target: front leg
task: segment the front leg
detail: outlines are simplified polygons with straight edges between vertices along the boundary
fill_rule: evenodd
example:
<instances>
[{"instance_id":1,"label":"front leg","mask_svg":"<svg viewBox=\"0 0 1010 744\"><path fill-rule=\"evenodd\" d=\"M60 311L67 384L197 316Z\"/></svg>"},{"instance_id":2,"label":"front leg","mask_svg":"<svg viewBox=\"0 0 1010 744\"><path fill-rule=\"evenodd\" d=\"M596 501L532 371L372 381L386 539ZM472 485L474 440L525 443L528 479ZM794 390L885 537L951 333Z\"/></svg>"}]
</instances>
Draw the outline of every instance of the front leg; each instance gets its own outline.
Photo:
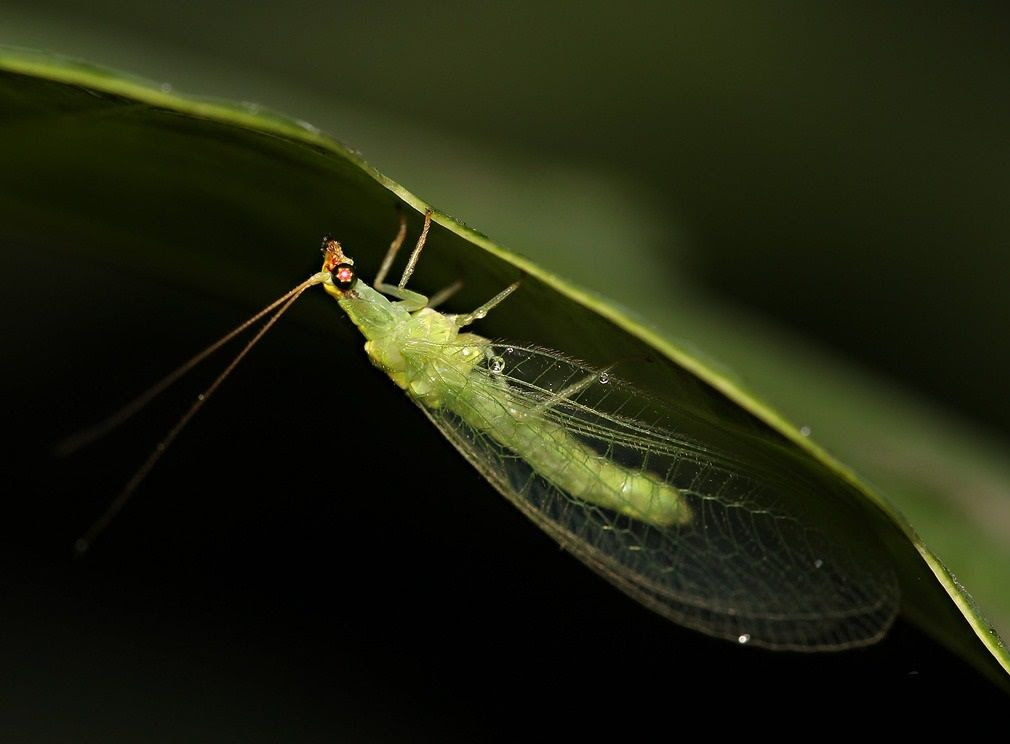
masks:
<instances>
[{"instance_id":1,"label":"front leg","mask_svg":"<svg viewBox=\"0 0 1010 744\"><path fill-rule=\"evenodd\" d=\"M425 307L428 303L428 297L420 293L384 283L378 283L373 285L376 290L401 301L397 304L409 312L412 313Z\"/></svg>"}]
</instances>

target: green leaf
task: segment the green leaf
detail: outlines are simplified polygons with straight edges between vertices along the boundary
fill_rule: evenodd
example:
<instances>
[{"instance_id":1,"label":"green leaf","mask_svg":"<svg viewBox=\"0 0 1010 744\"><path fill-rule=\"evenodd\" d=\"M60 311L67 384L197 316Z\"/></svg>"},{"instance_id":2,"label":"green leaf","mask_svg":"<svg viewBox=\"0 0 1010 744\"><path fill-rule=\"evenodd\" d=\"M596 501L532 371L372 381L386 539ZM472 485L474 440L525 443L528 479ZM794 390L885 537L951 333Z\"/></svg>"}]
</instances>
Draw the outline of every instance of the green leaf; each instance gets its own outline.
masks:
<instances>
[{"instance_id":1,"label":"green leaf","mask_svg":"<svg viewBox=\"0 0 1010 744\"><path fill-rule=\"evenodd\" d=\"M145 372L107 369L109 390L93 396L71 396L76 380L93 377L102 358L124 363L120 343L107 337L114 322L134 323L137 364L164 342L161 334L146 336L132 306L151 294L180 292L196 307L212 301L253 308L317 269L313 248L322 232L331 231L352 249L365 277L373 273L395 229L394 204L412 207L411 228L415 234L426 203L362 162L355 154L305 123L250 106L196 99L81 63L9 52L0 55L3 171L2 240L21 296L49 299L31 303L32 321L9 332L11 384L18 399L40 402L50 438L72 433L76 416L98 417L112 408L109 398L142 389ZM698 298L678 286L669 298L650 297L650 315L676 317L660 333L631 311L501 247L440 211L417 281L429 290L465 278L460 306L475 306L525 272L522 299L489 316L481 331L551 346L598 365L625 358L653 358L657 363L636 368L631 381L733 427L759 425L763 440L804 461L812 478L845 501L841 512L818 515L826 521L844 517L850 522L822 525L858 550L879 540L885 547L902 589L901 614L1007 689L1010 657L994 629L983 619L965 591L889 501L731 375L702 360L698 352L672 341L674 333L696 339L723 338L712 345L790 412L806 410L795 387L767 391L778 373L754 374L765 354L742 349L740 327L710 311L691 310ZM319 388L316 409L296 412L323 418L334 431L328 450L390 449L378 431L345 419L348 402L374 383L351 329L333 322L333 308L318 302L293 314L321 346L326 333L326 355L298 359L309 366L336 362L331 384ZM830 411L817 421L816 438L839 448L858 438L842 411ZM878 481L895 493L918 491L920 484L903 478L920 469L915 462ZM390 415L388 434L400 449L401 402L389 391L394 403L375 406ZM201 322L197 310L172 322L176 334L187 332L190 345L207 339L192 327ZM831 399L830 383L819 374L806 390L816 400ZM387 494L378 489L340 497L365 500ZM636 302L618 283L613 292L626 306ZM861 407L855 421L863 430L871 422ZM938 442L936 459L948 455L947 442ZM86 305L87 323L77 314L76 304ZM128 377L133 391L118 389ZM113 268L119 280L102 275ZM925 508L915 518L929 519Z\"/></svg>"}]
</instances>

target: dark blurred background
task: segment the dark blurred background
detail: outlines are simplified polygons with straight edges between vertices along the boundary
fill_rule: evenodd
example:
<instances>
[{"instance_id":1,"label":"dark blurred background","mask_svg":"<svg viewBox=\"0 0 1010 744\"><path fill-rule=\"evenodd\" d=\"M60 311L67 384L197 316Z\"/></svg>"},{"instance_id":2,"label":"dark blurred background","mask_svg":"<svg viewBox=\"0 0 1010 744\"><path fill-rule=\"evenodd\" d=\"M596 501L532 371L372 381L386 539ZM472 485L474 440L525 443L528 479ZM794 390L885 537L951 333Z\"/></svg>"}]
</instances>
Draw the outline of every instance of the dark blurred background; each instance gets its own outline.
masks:
<instances>
[{"instance_id":1,"label":"dark blurred background","mask_svg":"<svg viewBox=\"0 0 1010 744\"><path fill-rule=\"evenodd\" d=\"M617 298L659 325L664 321L660 294L684 294L796 337L840 366L855 362L883 377L881 419L904 416L888 384L913 391L999 437L1010 435L1010 403L999 386L1010 369L1004 277L1010 264L1006 176L1010 152L1010 24L1003 4L857 3L576 4L549 6L377 3L210 3L162 6L100 0L36 4L11 0L0 6L0 41L66 53L163 81L182 92L253 101L304 118L350 145L398 182L517 252ZM562 555L504 501L442 499L441 482L479 492L487 486L461 461L394 507L375 498L333 497L332 473L290 472L318 440L334 436L329 421L291 425L291 412L313 412L328 375L299 350L333 340L298 326L231 383L237 391L178 445L159 482L150 484L94 556L70 569L63 549L188 398L186 392L166 402L143 437L121 432L94 455L38 476L26 493L71 499L88 494L54 532L46 500L31 504L30 534L47 536L43 549L8 546L16 577L6 586L4 667L16 672L1 723L11 732L46 731L50 738L199 731L210 740L404 739L423 731L515 740L528 712L544 709L572 721L592 714L678 723L679 702L716 701L735 711L781 709L798 700L828 714L844 702L914 716L930 699L993 695L994 688L903 620L879 647L826 658L750 653L668 626ZM136 318L160 343L148 370L122 373L134 388L193 351L195 319L222 311L204 296L159 296L88 266L87 281L127 296ZM412 442L433 439L421 417L402 419L402 403L379 377L361 396ZM81 390L106 390L79 406L111 410L126 381L102 376L80 380ZM9 297L14 308L51 299L74 335L74 298L53 289L52 297ZM366 473L389 471L388 453L359 449L354 465ZM424 453L398 452L397 465L410 473ZM974 521L1007 530L1000 514L984 510ZM249 457L264 467L252 483L240 479ZM291 432L264 451L258 432ZM39 421L78 415L39 405ZM756 336L748 357L760 365L766 336ZM375 534L342 534L341 525L371 525ZM270 409L262 381L285 398ZM530 644L530 628L544 628L543 640ZM378 584L376 566L394 569Z\"/></svg>"}]
</instances>

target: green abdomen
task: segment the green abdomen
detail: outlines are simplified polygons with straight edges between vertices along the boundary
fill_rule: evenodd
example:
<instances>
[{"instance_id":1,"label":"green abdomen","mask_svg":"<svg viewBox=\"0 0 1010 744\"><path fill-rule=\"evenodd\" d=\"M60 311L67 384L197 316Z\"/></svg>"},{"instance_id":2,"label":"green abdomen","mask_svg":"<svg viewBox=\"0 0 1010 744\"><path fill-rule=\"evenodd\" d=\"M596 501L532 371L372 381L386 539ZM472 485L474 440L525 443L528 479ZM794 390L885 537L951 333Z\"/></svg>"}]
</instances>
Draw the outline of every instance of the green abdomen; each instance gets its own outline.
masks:
<instances>
[{"instance_id":1,"label":"green abdomen","mask_svg":"<svg viewBox=\"0 0 1010 744\"><path fill-rule=\"evenodd\" d=\"M443 395L442 403L474 428L487 434L522 458L540 475L557 487L576 498L658 526L685 524L691 520L691 512L679 491L650 472L623 467L578 440L528 402L520 399L504 386L473 370L462 388Z\"/></svg>"}]
</instances>

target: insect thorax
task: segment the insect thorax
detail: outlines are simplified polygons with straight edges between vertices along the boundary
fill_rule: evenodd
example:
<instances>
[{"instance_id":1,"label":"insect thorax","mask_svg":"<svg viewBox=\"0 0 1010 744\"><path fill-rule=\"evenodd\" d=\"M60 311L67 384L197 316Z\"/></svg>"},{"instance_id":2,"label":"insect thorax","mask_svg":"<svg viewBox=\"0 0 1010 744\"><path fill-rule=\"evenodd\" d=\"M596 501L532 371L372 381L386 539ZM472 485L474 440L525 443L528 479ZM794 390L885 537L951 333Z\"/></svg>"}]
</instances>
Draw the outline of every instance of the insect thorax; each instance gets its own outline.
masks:
<instances>
[{"instance_id":1,"label":"insect thorax","mask_svg":"<svg viewBox=\"0 0 1010 744\"><path fill-rule=\"evenodd\" d=\"M454 397L465 388L468 379L476 366L484 360L490 342L483 337L470 333L460 333L453 317L425 308L411 315L406 322L389 327L388 332L373 336L365 345L365 349L373 363L387 373L393 381L427 406L434 408L441 406L447 397Z\"/></svg>"}]
</instances>

